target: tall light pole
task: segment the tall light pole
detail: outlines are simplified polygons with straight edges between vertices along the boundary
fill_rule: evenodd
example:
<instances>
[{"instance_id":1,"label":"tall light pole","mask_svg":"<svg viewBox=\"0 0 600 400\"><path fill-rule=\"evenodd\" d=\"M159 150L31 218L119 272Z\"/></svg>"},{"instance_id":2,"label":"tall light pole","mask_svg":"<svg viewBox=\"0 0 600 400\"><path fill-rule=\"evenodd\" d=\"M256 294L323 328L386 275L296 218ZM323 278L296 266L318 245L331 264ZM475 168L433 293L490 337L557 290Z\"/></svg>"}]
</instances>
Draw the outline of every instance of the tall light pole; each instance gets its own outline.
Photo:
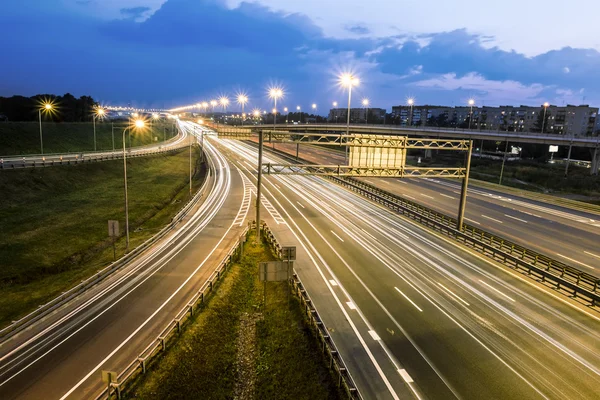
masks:
<instances>
[{"instance_id":1,"label":"tall light pole","mask_svg":"<svg viewBox=\"0 0 600 400\"><path fill-rule=\"evenodd\" d=\"M347 120L346 135L348 138L349 134L350 114L351 108L351 99L352 87L359 85L359 78L351 74L347 73L343 74L339 77L339 82L341 86L348 88L348 99ZM345 164L348 164L348 148L346 145L345 158ZM342 143L342 138L340 138L340 146Z\"/></svg>"},{"instance_id":2,"label":"tall light pole","mask_svg":"<svg viewBox=\"0 0 600 400\"><path fill-rule=\"evenodd\" d=\"M127 180L126 157L125 134L130 127L126 127L123 131L123 135L122 139L123 147L124 173L124 184L125 206L125 218L126 240L126 253L129 249L129 241L130 243L129 234L129 226L128 203L128 191ZM133 127L136 129L143 129L145 126L145 122L140 119L135 121Z\"/></svg>"},{"instance_id":3,"label":"tall light pole","mask_svg":"<svg viewBox=\"0 0 600 400\"><path fill-rule=\"evenodd\" d=\"M311 106L313 111L313 115L315 115L315 122L316 120L316 116L317 104L315 103L314 102Z\"/></svg>"},{"instance_id":4,"label":"tall light pole","mask_svg":"<svg viewBox=\"0 0 600 400\"><path fill-rule=\"evenodd\" d=\"M470 107L470 111L469 124L468 128L470 131L471 127L472 120L473 114L473 107L475 103L474 99L470 99L469 98L468 103Z\"/></svg>"},{"instance_id":5,"label":"tall light pole","mask_svg":"<svg viewBox=\"0 0 600 400\"><path fill-rule=\"evenodd\" d=\"M226 109L229 104L229 100L227 97L223 96L219 99L219 104L222 106L223 110L223 114L225 115L226 113Z\"/></svg>"},{"instance_id":6,"label":"tall light pole","mask_svg":"<svg viewBox=\"0 0 600 400\"><path fill-rule=\"evenodd\" d=\"M269 89L269 97L274 100L274 108L273 112L274 116L274 120L273 125L275 130L277 112L277 101L278 99L283 97L283 92L282 88L274 87Z\"/></svg>"},{"instance_id":7,"label":"tall light pole","mask_svg":"<svg viewBox=\"0 0 600 400\"><path fill-rule=\"evenodd\" d=\"M368 122L368 115L369 103L369 99L366 98L362 100L362 105L366 108L365 119L365 124L369 123Z\"/></svg>"},{"instance_id":8,"label":"tall light pole","mask_svg":"<svg viewBox=\"0 0 600 400\"><path fill-rule=\"evenodd\" d=\"M209 105L207 102L202 102L201 106L203 110L204 114L205 118L206 117L207 109Z\"/></svg>"},{"instance_id":9,"label":"tall light pole","mask_svg":"<svg viewBox=\"0 0 600 400\"><path fill-rule=\"evenodd\" d=\"M299 106L296 107L297 110L300 114L300 123L302 123L302 116L301 107Z\"/></svg>"},{"instance_id":10,"label":"tall light pole","mask_svg":"<svg viewBox=\"0 0 600 400\"><path fill-rule=\"evenodd\" d=\"M244 123L245 114L244 109L245 105L248 101L248 97L244 94L239 94L237 97L237 101L239 105L240 103L242 110L242 127Z\"/></svg>"},{"instance_id":11,"label":"tall light pole","mask_svg":"<svg viewBox=\"0 0 600 400\"><path fill-rule=\"evenodd\" d=\"M43 140L42 123L41 114L42 116L42 111L45 113L49 113L53 110L53 106L51 103L47 102L42 105L42 107L38 109L39 116L40 136L40 142L41 152L42 156L44 154L43 145Z\"/></svg>"},{"instance_id":12,"label":"tall light pole","mask_svg":"<svg viewBox=\"0 0 600 400\"><path fill-rule=\"evenodd\" d=\"M286 114L286 123L287 125L289 121L288 120L289 112L287 107L284 107L284 111Z\"/></svg>"},{"instance_id":13,"label":"tall light pole","mask_svg":"<svg viewBox=\"0 0 600 400\"><path fill-rule=\"evenodd\" d=\"M102 118L105 114L105 110L102 108L97 108L93 116L93 124L94 144L94 151L97 151L97 147L96 130L96 118Z\"/></svg>"},{"instance_id":14,"label":"tall light pole","mask_svg":"<svg viewBox=\"0 0 600 400\"><path fill-rule=\"evenodd\" d=\"M544 110L542 123L541 130L542 135L544 132L544 128L546 116L547 109L549 106L549 104L550 103L546 102L543 104Z\"/></svg>"},{"instance_id":15,"label":"tall light pole","mask_svg":"<svg viewBox=\"0 0 600 400\"><path fill-rule=\"evenodd\" d=\"M333 104L334 110L335 123L337 123L337 117L338 119L337 112L338 103L339 102L335 101L331 104Z\"/></svg>"},{"instance_id":16,"label":"tall light pole","mask_svg":"<svg viewBox=\"0 0 600 400\"><path fill-rule=\"evenodd\" d=\"M409 98L407 101L407 103L410 107L409 126L411 126L412 128L413 122L413 112L414 102L415 102L414 98Z\"/></svg>"}]
</instances>

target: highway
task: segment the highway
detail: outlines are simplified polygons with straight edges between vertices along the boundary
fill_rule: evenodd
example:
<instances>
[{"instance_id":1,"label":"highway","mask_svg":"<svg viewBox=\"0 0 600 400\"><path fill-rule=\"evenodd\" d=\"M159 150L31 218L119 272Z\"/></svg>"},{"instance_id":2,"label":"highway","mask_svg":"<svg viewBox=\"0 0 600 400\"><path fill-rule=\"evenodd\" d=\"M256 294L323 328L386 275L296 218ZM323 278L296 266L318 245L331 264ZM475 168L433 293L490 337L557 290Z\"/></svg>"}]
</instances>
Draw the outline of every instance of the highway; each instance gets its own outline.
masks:
<instances>
[{"instance_id":1,"label":"highway","mask_svg":"<svg viewBox=\"0 0 600 400\"><path fill-rule=\"evenodd\" d=\"M600 215L547 203L471 185L469 189L465 218L466 223L481 228L549 256L581 270L596 276L600 275L600 251L597 246L600 241ZM457 216L462 181L446 179L416 178L397 179L372 177L359 179L411 201L421 204L453 217ZM315 146L300 146L300 157L315 163L343 163L343 157L337 152ZM295 155L296 146L288 144L276 144L275 148Z\"/></svg>"},{"instance_id":2,"label":"highway","mask_svg":"<svg viewBox=\"0 0 600 400\"><path fill-rule=\"evenodd\" d=\"M205 281L241 234L250 205L249 192L244 191L244 183L241 176L209 142L205 142L211 172L207 180L204 200L170 233L129 264L86 292L35 324L0 343L0 399L92 399L105 387L101 380L101 370L120 371L140 354L143 349L157 337L167 323L179 312ZM191 125L182 122L181 126L186 135L195 133Z\"/></svg>"},{"instance_id":3,"label":"highway","mask_svg":"<svg viewBox=\"0 0 600 400\"><path fill-rule=\"evenodd\" d=\"M382 208L320 177L308 176L263 176L265 197L275 208L264 218L286 245L294 244L300 249L295 268L306 287L365 398L471 398L518 398L595 399L600 387L600 315L541 285ZM219 139L224 152L255 184L256 150L251 144ZM280 163L285 162L267 153L264 162Z\"/></svg>"},{"instance_id":4,"label":"highway","mask_svg":"<svg viewBox=\"0 0 600 400\"><path fill-rule=\"evenodd\" d=\"M120 159L124 156L121 148L114 151L103 151L56 154L40 154L21 156L0 156L0 169L10 169L23 168L44 167L102 161ZM143 146L128 148L126 154L127 157L136 157L145 156L162 153L175 150L189 145L189 136L185 131L179 130L178 135L165 142L155 143Z\"/></svg>"}]
</instances>

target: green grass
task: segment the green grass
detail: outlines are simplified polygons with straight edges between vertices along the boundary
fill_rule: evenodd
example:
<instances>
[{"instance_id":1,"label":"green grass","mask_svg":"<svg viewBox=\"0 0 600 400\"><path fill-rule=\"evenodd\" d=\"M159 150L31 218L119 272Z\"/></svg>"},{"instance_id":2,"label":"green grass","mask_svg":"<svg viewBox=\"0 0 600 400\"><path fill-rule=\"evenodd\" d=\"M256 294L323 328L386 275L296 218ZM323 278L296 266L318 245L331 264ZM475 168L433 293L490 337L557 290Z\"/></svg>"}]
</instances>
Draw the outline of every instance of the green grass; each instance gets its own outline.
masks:
<instances>
[{"instance_id":1,"label":"green grass","mask_svg":"<svg viewBox=\"0 0 600 400\"><path fill-rule=\"evenodd\" d=\"M122 235L124 227L123 163L119 160L91 164L33 169L9 170L0 171L0 217L2 233L0 237L0 288L0 327L57 295L113 261L112 242L107 238L107 219L119 220ZM176 153L132 159L128 162L128 177L131 249L157 233L189 199L189 154L186 149ZM196 164L195 191L199 186L204 175L196 152L194 158ZM125 240L122 236L117 242L117 258L124 254Z\"/></svg>"},{"instance_id":2,"label":"green grass","mask_svg":"<svg viewBox=\"0 0 600 400\"><path fill-rule=\"evenodd\" d=\"M256 246L252 234L246 245L244 258L237 264L233 265L216 290L215 295L209 298L201 312L196 314L192 322L170 347L164 355L160 356L145 376L141 376L127 397L145 399L233 399L237 376L236 364L238 332L242 315L262 312L256 327L256 350L254 399L335 399L342 398L327 367L313 334L305 321L299 301L293 296L288 300L288 287L286 283L272 283L268 284L266 312L262 308L263 285L257 279L257 262L275 259L264 245Z\"/></svg>"},{"instance_id":3,"label":"green grass","mask_svg":"<svg viewBox=\"0 0 600 400\"><path fill-rule=\"evenodd\" d=\"M45 154L77 152L94 150L93 127L92 123L63 123L43 122L43 141ZM40 139L39 124L35 122L0 122L0 156L13 155L40 154ZM164 140L166 127L166 138L169 139L175 132L171 123L155 123L140 131L132 131L129 139L129 132L126 138L126 146L136 147ZM98 151L103 151L113 150L111 122L96 122L96 143ZM114 122L114 129L115 149L122 148L122 136L123 130L127 123L123 121Z\"/></svg>"}]
</instances>

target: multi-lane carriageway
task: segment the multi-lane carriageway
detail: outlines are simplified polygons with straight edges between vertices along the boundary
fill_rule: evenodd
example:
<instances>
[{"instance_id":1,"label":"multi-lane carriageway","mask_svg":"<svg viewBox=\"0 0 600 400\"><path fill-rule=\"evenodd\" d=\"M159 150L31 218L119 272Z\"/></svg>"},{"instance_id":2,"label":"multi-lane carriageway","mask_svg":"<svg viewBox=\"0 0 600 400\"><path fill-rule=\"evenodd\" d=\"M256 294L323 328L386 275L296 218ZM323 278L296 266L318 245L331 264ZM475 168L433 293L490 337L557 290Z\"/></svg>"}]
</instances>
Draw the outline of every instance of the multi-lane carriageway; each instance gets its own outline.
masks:
<instances>
[{"instance_id":1,"label":"multi-lane carriageway","mask_svg":"<svg viewBox=\"0 0 600 400\"><path fill-rule=\"evenodd\" d=\"M298 258L295 268L318 309L364 398L552 398L595 399L600 392L600 315L580 304L384 209L322 178L306 176L263 176L263 217L283 244L298 246ZM213 263L235 236L240 214L248 202L243 195L255 192L257 151L251 144L214 138L205 140L206 149L214 164L214 193L170 237L127 268L41 324L12 340L0 344L0 398L88 398L101 387L99 369L115 369L131 360L188 296L205 279ZM267 153L265 162L283 162ZM182 124L187 131L193 130L193 123Z\"/></svg>"}]
</instances>

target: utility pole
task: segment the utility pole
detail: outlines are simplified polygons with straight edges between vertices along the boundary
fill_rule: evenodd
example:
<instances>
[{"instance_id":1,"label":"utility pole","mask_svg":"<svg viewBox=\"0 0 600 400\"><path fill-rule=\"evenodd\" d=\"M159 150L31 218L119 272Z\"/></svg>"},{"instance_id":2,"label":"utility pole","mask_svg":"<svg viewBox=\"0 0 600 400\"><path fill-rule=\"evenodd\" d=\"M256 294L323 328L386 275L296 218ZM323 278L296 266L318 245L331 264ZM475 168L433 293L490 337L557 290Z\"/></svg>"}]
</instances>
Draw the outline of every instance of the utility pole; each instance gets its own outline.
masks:
<instances>
[{"instance_id":1,"label":"utility pole","mask_svg":"<svg viewBox=\"0 0 600 400\"><path fill-rule=\"evenodd\" d=\"M505 166L506 156L508 148L508 138L507 138L504 152L502 165L499 180L499 185L502 185L502 181L504 168Z\"/></svg>"}]
</instances>

